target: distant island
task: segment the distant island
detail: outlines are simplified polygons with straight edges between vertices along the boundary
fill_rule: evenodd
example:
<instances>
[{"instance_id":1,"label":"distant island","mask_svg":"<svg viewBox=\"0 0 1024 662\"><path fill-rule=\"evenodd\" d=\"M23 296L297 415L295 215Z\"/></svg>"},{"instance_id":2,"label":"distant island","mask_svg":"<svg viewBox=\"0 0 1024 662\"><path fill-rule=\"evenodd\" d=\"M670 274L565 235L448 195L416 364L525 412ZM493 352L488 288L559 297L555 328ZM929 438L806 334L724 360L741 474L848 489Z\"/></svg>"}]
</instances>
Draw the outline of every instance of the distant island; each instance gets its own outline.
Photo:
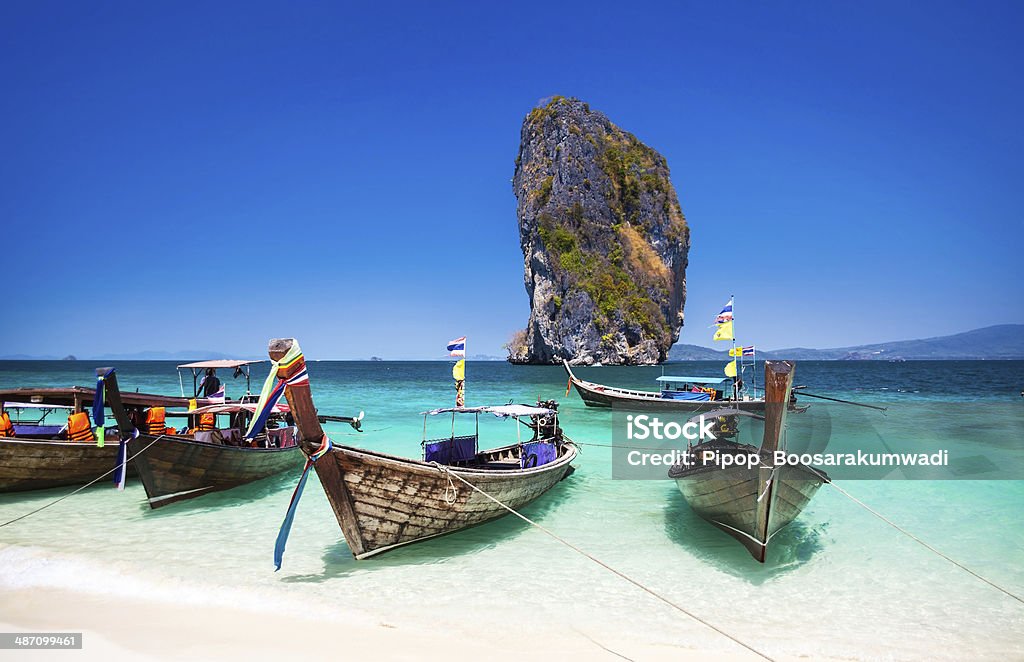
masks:
<instances>
[{"instance_id":1,"label":"distant island","mask_svg":"<svg viewBox=\"0 0 1024 662\"><path fill-rule=\"evenodd\" d=\"M524 281L532 310L525 328L515 333L507 345L509 362L525 364L558 364L564 359L579 365L653 364L663 361L682 328L686 268L691 236L670 177L666 158L581 100L556 96L531 111L523 121L513 180L521 246L524 256Z\"/></svg>"},{"instance_id":2,"label":"distant island","mask_svg":"<svg viewBox=\"0 0 1024 662\"><path fill-rule=\"evenodd\" d=\"M830 360L881 360L888 361L911 360L993 360L1024 359L1024 324L1006 324L992 326L952 335L914 340L906 340L828 349L790 348L763 351L758 348L757 357L761 359ZM727 352L695 345L677 344L669 351L668 360L673 361L696 360L723 360Z\"/></svg>"}]
</instances>

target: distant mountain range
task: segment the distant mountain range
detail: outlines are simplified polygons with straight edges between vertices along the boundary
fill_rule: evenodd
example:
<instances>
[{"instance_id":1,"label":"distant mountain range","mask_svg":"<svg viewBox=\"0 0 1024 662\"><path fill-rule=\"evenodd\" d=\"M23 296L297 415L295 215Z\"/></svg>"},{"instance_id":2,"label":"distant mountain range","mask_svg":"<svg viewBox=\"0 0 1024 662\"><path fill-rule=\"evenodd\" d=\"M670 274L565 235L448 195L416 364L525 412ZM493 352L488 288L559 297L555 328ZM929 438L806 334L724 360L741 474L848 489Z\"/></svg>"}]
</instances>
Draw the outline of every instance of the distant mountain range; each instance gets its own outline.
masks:
<instances>
[{"instance_id":1,"label":"distant mountain range","mask_svg":"<svg viewBox=\"0 0 1024 662\"><path fill-rule=\"evenodd\" d=\"M21 354L0 356L0 360L79 360L102 361L157 361L161 360L188 361L238 359L247 360L251 359L258 360L266 357L240 356L221 352L190 350L183 350L179 351L144 351L132 353L116 354L86 355L79 357L68 355L63 357L51 355L29 355Z\"/></svg>"},{"instance_id":2,"label":"distant mountain range","mask_svg":"<svg viewBox=\"0 0 1024 662\"><path fill-rule=\"evenodd\" d=\"M1006 324L987 327L952 335L914 340L906 340L828 349L792 348L769 350L757 349L758 359L835 360L979 360L1024 359L1024 324ZM82 355L77 360L106 361L164 360L184 361L217 359L243 359L260 360L266 357L237 355L214 351L183 350L179 351L145 351L121 354ZM668 361L727 359L727 351L689 344L677 344L669 350ZM0 360L74 360L75 356L37 355L16 354L0 356ZM469 356L469 361L504 361L506 357L482 354ZM430 360L452 360L446 356Z\"/></svg>"},{"instance_id":3,"label":"distant mountain range","mask_svg":"<svg viewBox=\"0 0 1024 662\"><path fill-rule=\"evenodd\" d=\"M765 359L829 360L985 360L1024 359L1024 324L1006 324L987 327L952 335L914 340L906 340L828 349L790 348L764 351L758 348L757 357ZM727 359L727 350L720 351L695 345L677 344L669 351L668 361L691 360L718 360Z\"/></svg>"},{"instance_id":4,"label":"distant mountain range","mask_svg":"<svg viewBox=\"0 0 1024 662\"><path fill-rule=\"evenodd\" d=\"M142 351L133 353L90 355L75 356L37 355L17 354L0 356L0 360L77 360L100 361L183 361L216 360L236 359L241 360L265 360L265 357L239 355L213 351L187 350L179 351ZM371 356L370 361L434 360L439 361L454 361L455 359L445 356L427 359L417 358L383 358L376 356ZM507 358L502 356L483 354L475 354L468 357L468 361L503 361Z\"/></svg>"}]
</instances>

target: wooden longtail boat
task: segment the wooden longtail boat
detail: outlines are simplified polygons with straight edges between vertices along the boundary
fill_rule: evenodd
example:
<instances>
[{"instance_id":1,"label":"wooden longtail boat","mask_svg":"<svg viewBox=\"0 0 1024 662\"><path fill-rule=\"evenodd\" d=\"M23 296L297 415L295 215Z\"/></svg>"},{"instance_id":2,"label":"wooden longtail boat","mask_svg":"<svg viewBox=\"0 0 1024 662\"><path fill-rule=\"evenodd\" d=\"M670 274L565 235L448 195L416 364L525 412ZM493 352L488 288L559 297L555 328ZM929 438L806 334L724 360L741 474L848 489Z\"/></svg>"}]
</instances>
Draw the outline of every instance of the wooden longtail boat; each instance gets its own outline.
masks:
<instances>
[{"instance_id":1,"label":"wooden longtail boat","mask_svg":"<svg viewBox=\"0 0 1024 662\"><path fill-rule=\"evenodd\" d=\"M825 473L802 464L774 466L774 451L781 450L780 437L784 430L796 364L786 361L766 362L765 381L767 406L764 413L764 433L761 447L737 443L721 437L696 444L689 448L690 465L678 463L669 470L668 475L675 480L684 498L699 516L720 528L741 542L759 562L764 562L770 539L798 516L828 477ZM737 464L723 468L722 463L711 459L704 461L704 451L725 455L759 457L759 465ZM727 409L724 418L739 418L744 412Z\"/></svg>"},{"instance_id":2,"label":"wooden longtail boat","mask_svg":"<svg viewBox=\"0 0 1024 662\"><path fill-rule=\"evenodd\" d=\"M706 378L661 376L657 381L663 386L659 392L625 389L586 381L576 376L567 362L563 360L563 364L569 379L569 388L574 387L586 406L608 408L614 406L633 410L675 412L705 412L724 407L734 408L743 411L764 411L765 399L746 396L735 397L732 378L723 377Z\"/></svg>"},{"instance_id":3,"label":"wooden longtail boat","mask_svg":"<svg viewBox=\"0 0 1024 662\"><path fill-rule=\"evenodd\" d=\"M226 490L302 466L304 458L294 438L294 428L281 428L257 436L256 441L261 446L229 445L223 441L214 441L215 436L202 433L166 436L157 440L154 436L142 434L128 442L131 458L146 491L149 505L154 509L179 501L190 499L212 492ZM238 428L217 428L217 432L238 444L242 443L242 430Z\"/></svg>"},{"instance_id":4,"label":"wooden longtail boat","mask_svg":"<svg viewBox=\"0 0 1024 662\"><path fill-rule=\"evenodd\" d=\"M363 559L403 545L454 532L507 515L507 511L454 476L460 477L517 511L542 495L570 473L577 453L576 446L561 434L554 409L512 405L503 413L516 418L529 415L536 426L537 436L527 441L485 451L476 451L477 434L423 442L425 460L412 460L374 451L333 444L325 440L311 396L309 382L287 386L285 393L301 436L300 446L312 462L354 558ZM271 340L268 351L273 361L279 361L293 348L294 339ZM443 409L428 413L491 413L502 415L499 407ZM293 361L278 374L284 380L303 367Z\"/></svg>"},{"instance_id":5,"label":"wooden longtail boat","mask_svg":"<svg viewBox=\"0 0 1024 662\"><path fill-rule=\"evenodd\" d=\"M303 466L304 456L296 442L296 426L280 424L289 411L287 406L271 402L250 402L254 397L246 395L241 401L209 404L191 410L167 413L167 417L186 417L192 425L188 433L159 436L144 433L127 442L132 460L147 494L149 505L154 508L243 485ZM199 393L198 371L213 368L233 368L249 380L248 365L255 361L203 361L178 367L193 369L194 393ZM358 417L325 416L320 418L347 423L359 431L362 417L362 413ZM263 420L247 439L246 434L250 421L262 411L267 415ZM211 422L207 430L196 429L195 425L206 415Z\"/></svg>"},{"instance_id":6,"label":"wooden longtail boat","mask_svg":"<svg viewBox=\"0 0 1024 662\"><path fill-rule=\"evenodd\" d=\"M46 417L60 412L75 413L92 406L96 395L95 389L83 387L65 388L19 388L0 391L0 409L36 412L38 418L29 422L14 420L15 437L0 437L0 492L26 491L84 484L114 469L118 461L118 427L106 428L106 442L101 446L95 441L72 441L67 438L65 425L46 425ZM186 406L187 399L140 393L127 393L122 396L125 406L139 407L162 406L167 407ZM116 386L116 375L111 374L107 379L107 390Z\"/></svg>"}]
</instances>

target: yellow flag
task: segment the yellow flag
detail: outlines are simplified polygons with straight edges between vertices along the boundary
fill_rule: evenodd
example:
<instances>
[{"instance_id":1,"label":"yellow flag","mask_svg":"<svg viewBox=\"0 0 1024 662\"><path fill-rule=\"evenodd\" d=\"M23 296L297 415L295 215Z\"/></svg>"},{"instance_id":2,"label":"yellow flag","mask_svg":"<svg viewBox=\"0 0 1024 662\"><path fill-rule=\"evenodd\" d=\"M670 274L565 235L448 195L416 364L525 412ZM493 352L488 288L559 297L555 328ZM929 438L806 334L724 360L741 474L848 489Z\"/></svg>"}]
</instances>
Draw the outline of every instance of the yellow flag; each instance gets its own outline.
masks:
<instances>
[{"instance_id":1,"label":"yellow flag","mask_svg":"<svg viewBox=\"0 0 1024 662\"><path fill-rule=\"evenodd\" d=\"M743 347L736 347L728 349L728 355L732 357L741 357L743 354Z\"/></svg>"},{"instance_id":2,"label":"yellow flag","mask_svg":"<svg viewBox=\"0 0 1024 662\"><path fill-rule=\"evenodd\" d=\"M724 371L725 375L729 377L735 377L737 374L737 369L736 360L734 359L725 366Z\"/></svg>"},{"instance_id":3,"label":"yellow flag","mask_svg":"<svg viewBox=\"0 0 1024 662\"><path fill-rule=\"evenodd\" d=\"M713 341L728 340L733 340L733 321L729 321L719 325L713 337Z\"/></svg>"},{"instance_id":4,"label":"yellow flag","mask_svg":"<svg viewBox=\"0 0 1024 662\"><path fill-rule=\"evenodd\" d=\"M463 381L465 377L465 360L460 360L453 365L452 374L454 381Z\"/></svg>"}]
</instances>

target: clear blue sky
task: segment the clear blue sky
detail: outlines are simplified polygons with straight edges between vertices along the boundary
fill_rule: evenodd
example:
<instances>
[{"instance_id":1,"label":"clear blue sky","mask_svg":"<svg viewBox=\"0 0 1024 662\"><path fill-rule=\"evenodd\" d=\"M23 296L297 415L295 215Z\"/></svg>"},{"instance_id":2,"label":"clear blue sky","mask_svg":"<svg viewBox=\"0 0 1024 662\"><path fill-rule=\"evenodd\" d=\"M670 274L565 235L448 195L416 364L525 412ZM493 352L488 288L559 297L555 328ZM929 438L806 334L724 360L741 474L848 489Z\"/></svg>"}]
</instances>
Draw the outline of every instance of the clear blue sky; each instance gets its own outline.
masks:
<instances>
[{"instance_id":1,"label":"clear blue sky","mask_svg":"<svg viewBox=\"0 0 1024 662\"><path fill-rule=\"evenodd\" d=\"M0 194L5 282L0 354L89 354L196 348L259 356L270 336L295 335L314 358L435 357L451 337L469 335L469 353L494 353L528 317L511 181L522 118L540 98L555 94L580 97L666 156L692 233L684 342L710 344L707 326L731 292L736 293L739 339L765 347L832 346L945 334L998 323L1023 322L1024 94L1021 87L1023 6L1019 3L621 3L239 3L18 1L1 4Z\"/></svg>"}]
</instances>

